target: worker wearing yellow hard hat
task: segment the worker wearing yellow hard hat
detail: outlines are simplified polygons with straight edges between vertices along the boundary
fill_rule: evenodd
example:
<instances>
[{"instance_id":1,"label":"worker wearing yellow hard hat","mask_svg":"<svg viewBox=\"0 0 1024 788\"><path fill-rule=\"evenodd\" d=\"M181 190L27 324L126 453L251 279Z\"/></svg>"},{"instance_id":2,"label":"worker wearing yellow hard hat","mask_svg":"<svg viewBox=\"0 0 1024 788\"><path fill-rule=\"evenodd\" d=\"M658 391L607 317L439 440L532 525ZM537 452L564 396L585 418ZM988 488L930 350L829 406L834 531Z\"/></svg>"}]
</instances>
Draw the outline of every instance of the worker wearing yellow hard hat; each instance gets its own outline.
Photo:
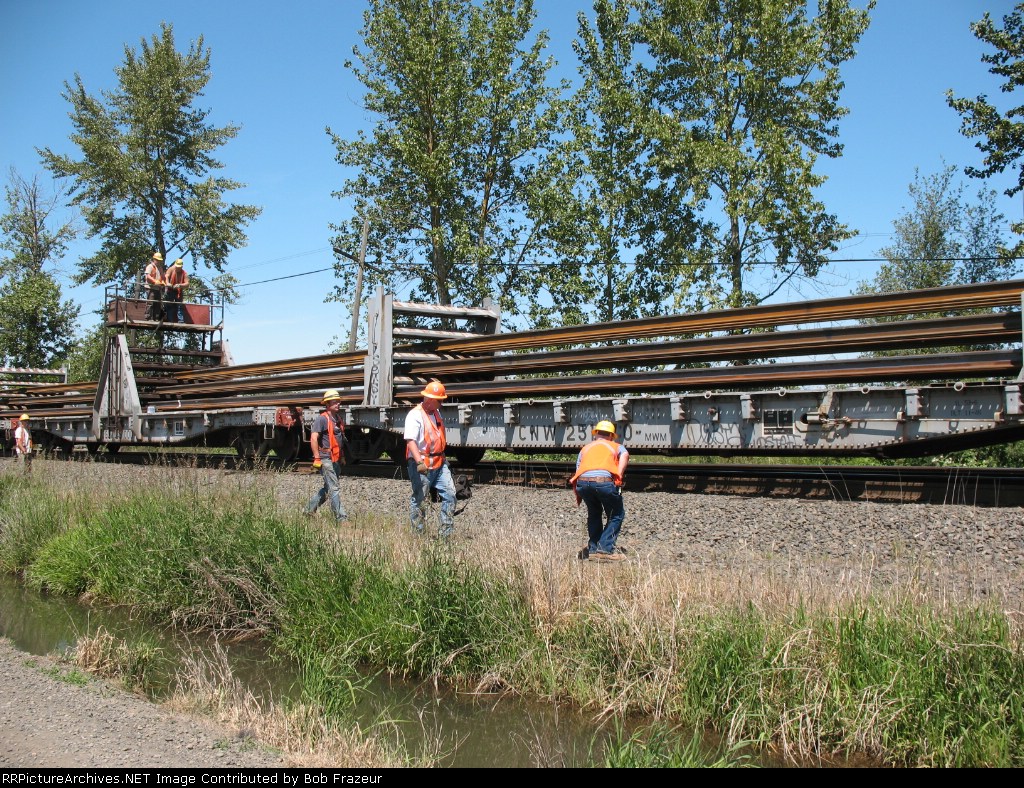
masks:
<instances>
[{"instance_id":1,"label":"worker wearing yellow hard hat","mask_svg":"<svg viewBox=\"0 0 1024 788\"><path fill-rule=\"evenodd\" d=\"M624 557L621 551L616 550L616 544L625 515L622 493L623 480L629 459L629 454L625 447L615 441L616 427L611 421L601 420L592 429L593 441L582 448L578 456L576 472L571 479L578 506L581 501L587 505L588 546L579 552L579 557L597 561L621 561Z\"/></svg>"},{"instance_id":2,"label":"worker wearing yellow hard hat","mask_svg":"<svg viewBox=\"0 0 1024 788\"><path fill-rule=\"evenodd\" d=\"M164 317L163 301L164 287L164 274L163 255L158 251L154 251L150 260L145 269L144 276L146 297L148 301L144 319L152 321L162 321Z\"/></svg>"},{"instance_id":3,"label":"worker wearing yellow hard hat","mask_svg":"<svg viewBox=\"0 0 1024 788\"><path fill-rule=\"evenodd\" d=\"M348 515L341 498L339 477L345 461L345 446L347 442L343 421L340 414L341 397L337 389L330 389L325 391L321 399L322 411L312 422L310 444L314 460L313 467L320 472L323 480L322 486L310 499L305 510L306 515L312 516L328 500L337 523L344 527L349 526Z\"/></svg>"},{"instance_id":4,"label":"worker wearing yellow hard hat","mask_svg":"<svg viewBox=\"0 0 1024 788\"><path fill-rule=\"evenodd\" d=\"M426 522L426 499L431 490L436 491L441 501L439 520L439 536L446 537L453 533L456 501L456 487L445 454L447 442L445 425L439 409L441 402L447 398L445 386L437 380L431 380L420 393L423 401L407 414L403 436L406 442L406 455L408 472L412 490L410 501L410 517L412 528L418 533L424 533Z\"/></svg>"},{"instance_id":5,"label":"worker wearing yellow hard hat","mask_svg":"<svg viewBox=\"0 0 1024 788\"><path fill-rule=\"evenodd\" d=\"M32 448L31 433L28 424L30 417L28 413L23 413L19 418L17 427L14 433L16 458L22 462L24 473L28 474L31 472L32 454Z\"/></svg>"},{"instance_id":6,"label":"worker wearing yellow hard hat","mask_svg":"<svg viewBox=\"0 0 1024 788\"><path fill-rule=\"evenodd\" d=\"M175 260L172 266L166 271L164 280L166 285L165 298L165 319L171 323L186 323L186 318L183 301L184 292L190 281L188 273L184 269L184 261L180 258Z\"/></svg>"}]
</instances>

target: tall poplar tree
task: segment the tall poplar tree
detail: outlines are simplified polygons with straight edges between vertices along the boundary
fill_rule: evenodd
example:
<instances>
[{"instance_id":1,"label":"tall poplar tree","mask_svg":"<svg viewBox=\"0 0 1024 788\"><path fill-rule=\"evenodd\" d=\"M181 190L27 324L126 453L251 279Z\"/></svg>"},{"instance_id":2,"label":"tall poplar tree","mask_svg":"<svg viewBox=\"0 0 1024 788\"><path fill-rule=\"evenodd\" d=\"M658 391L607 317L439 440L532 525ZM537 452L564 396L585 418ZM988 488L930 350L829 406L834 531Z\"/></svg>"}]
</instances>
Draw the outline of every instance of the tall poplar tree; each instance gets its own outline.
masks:
<instances>
[{"instance_id":1,"label":"tall poplar tree","mask_svg":"<svg viewBox=\"0 0 1024 788\"><path fill-rule=\"evenodd\" d=\"M48 148L40 151L44 165L55 175L70 178L74 195L71 203L81 207L90 235L101 240L97 253L81 261L76 281L105 283L137 275L155 249L167 257L190 255L196 268L202 265L223 272L230 251L246 244L245 225L260 214L260 208L227 202L224 195L244 184L212 174L223 166L214 156L216 150L236 136L240 127L232 125L217 127L208 122L209 111L195 106L210 78L210 53L201 36L184 54L176 50L172 26L162 23L160 34L141 41L138 52L125 45L123 64L116 68L117 89L89 94L78 74L62 95L71 103L72 139L81 156L57 154Z\"/></svg>"},{"instance_id":2,"label":"tall poplar tree","mask_svg":"<svg viewBox=\"0 0 1024 788\"><path fill-rule=\"evenodd\" d=\"M964 136L979 138L976 146L984 155L982 167L966 167L966 174L973 177L986 178L1010 169L1017 169L1016 182L1004 191L1007 196L1013 196L1024 190L1024 167L1020 167L1024 154L1024 106L1018 105L1001 112L984 94L973 99L955 97L950 90L947 94L947 102L962 118L961 132ZM990 72L1004 80L999 88L1003 94L1011 94L1024 84L1024 3L1017 3L1013 11L1003 17L1003 27L998 27L989 14L970 26L976 37L992 47L993 51L982 56L982 61L991 65ZM1024 255L1024 240L1018 242L1010 253L1015 256ZM1010 226L1014 233L1024 236L1024 222L1015 222Z\"/></svg>"},{"instance_id":3,"label":"tall poplar tree","mask_svg":"<svg viewBox=\"0 0 1024 788\"><path fill-rule=\"evenodd\" d=\"M852 8L847 0L684 0L641 0L641 36L651 63L648 75L651 129L655 142L655 159L662 181L662 207L674 213L682 204L692 207L700 219L698 241L691 256L694 281L689 307L737 307L759 303L795 276L813 277L851 231L814 196L825 177L814 172L817 158L841 156L837 122L848 112L839 102L842 81L839 67L855 55L854 47L868 26L871 1L863 11ZM757 264L768 277L755 291L746 277Z\"/></svg>"},{"instance_id":4,"label":"tall poplar tree","mask_svg":"<svg viewBox=\"0 0 1024 788\"><path fill-rule=\"evenodd\" d=\"M349 140L329 132L337 149L337 161L353 173L335 194L353 205L353 219L336 225L335 248L356 248L363 219L369 219L371 260L366 272L369 280L399 291L410 284L415 297L439 303L479 304L486 297L500 297L504 311L517 311L515 293L542 238L524 209L528 193L535 188L536 164L557 128L553 89L545 85L550 62L544 59L545 33L527 41L535 15L531 0L369 0L361 31L363 46L354 48L355 60L347 63L365 87L364 108L374 119L372 128ZM339 258L336 300L349 300L354 276L353 267Z\"/></svg>"},{"instance_id":5,"label":"tall poplar tree","mask_svg":"<svg viewBox=\"0 0 1024 788\"><path fill-rule=\"evenodd\" d=\"M675 200L669 205L655 204L657 178L651 162L652 145L641 83L643 72L635 60L635 30L631 18L636 0L595 0L593 22L582 11L578 16L578 36L573 45L578 58L582 85L569 103L566 119L567 137L547 165L558 172L539 218L548 220L543 231L554 240L557 264L544 266L535 282L547 292L533 302L536 324L570 324L627 319L659 313L688 287L688 267L682 266L695 240L689 207Z\"/></svg>"}]
</instances>

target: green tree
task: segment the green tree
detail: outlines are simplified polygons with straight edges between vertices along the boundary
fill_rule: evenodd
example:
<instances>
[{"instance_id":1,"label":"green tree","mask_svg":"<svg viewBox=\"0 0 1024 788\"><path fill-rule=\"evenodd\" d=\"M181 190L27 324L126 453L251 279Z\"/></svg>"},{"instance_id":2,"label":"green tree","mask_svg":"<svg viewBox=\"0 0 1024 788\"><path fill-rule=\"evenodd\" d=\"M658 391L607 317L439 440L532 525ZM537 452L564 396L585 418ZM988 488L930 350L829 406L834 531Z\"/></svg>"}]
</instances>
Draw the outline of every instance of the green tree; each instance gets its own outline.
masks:
<instances>
[{"instance_id":1,"label":"green tree","mask_svg":"<svg viewBox=\"0 0 1024 788\"><path fill-rule=\"evenodd\" d=\"M69 382L97 381L100 377L101 369L107 343L108 335L102 323L86 331L76 342L68 355L65 363Z\"/></svg>"},{"instance_id":2,"label":"green tree","mask_svg":"<svg viewBox=\"0 0 1024 788\"><path fill-rule=\"evenodd\" d=\"M578 17L578 36L573 45L580 62L581 86L569 103L565 117L568 136L546 163L554 173L538 214L544 233L553 240L558 265L544 265L534 283L546 291L546 298L534 298L533 320L538 325L583 323L634 318L663 311L665 302L687 287L687 267L680 265L694 243L689 208L677 201L659 211L653 184L657 181L651 162L651 134L645 133L646 109L642 102L641 71L635 57L635 30L631 22L636 0L594 0L594 22L581 12ZM642 246L642 239L658 237L654 248ZM656 217L660 220L657 230L646 225Z\"/></svg>"},{"instance_id":3,"label":"green tree","mask_svg":"<svg viewBox=\"0 0 1024 788\"><path fill-rule=\"evenodd\" d=\"M535 16L531 0L369 0L361 33L364 46L353 49L358 65L346 62L365 87L364 108L377 119L371 131L348 141L328 131L337 149L336 161L356 172L334 195L353 202L353 220L336 227L335 248L356 248L363 217L370 219L369 247L378 253L366 270L367 280L397 291L412 283L414 296L446 305L455 302L478 304L486 297L498 297L505 312L518 311L513 295L525 270L524 263L542 240L523 208L534 181L537 159L558 129L553 90L545 85L550 63L541 57L547 38L543 33L526 43ZM336 266L341 282L332 297L349 301L355 270L340 258Z\"/></svg>"},{"instance_id":4,"label":"green tree","mask_svg":"<svg viewBox=\"0 0 1024 788\"><path fill-rule=\"evenodd\" d=\"M21 367L49 367L62 363L72 345L79 308L70 301L61 302L61 288L52 275L46 272L24 271L7 278L0 287L0 353L5 365Z\"/></svg>"},{"instance_id":5,"label":"green tree","mask_svg":"<svg viewBox=\"0 0 1024 788\"><path fill-rule=\"evenodd\" d=\"M984 155L982 167L966 167L965 172L971 177L986 178L1013 168L1018 168L1016 183L1004 191L1007 196L1013 196L1024 190L1024 168L1019 167L1024 151L1024 121L1019 120L1024 113L1024 106L1011 107L1003 114L983 94L973 99L955 97L952 91L947 91L947 102L962 118L961 133L968 138L979 138L976 146ZM995 51L982 56L982 61L991 65L990 72L1004 80L1000 87L1001 92L1011 94L1024 83L1024 3L1018 3L1012 12L1003 17L1003 28L998 28L988 13L978 22L972 24L971 28L977 38L993 47ZM1015 222L1010 227L1015 234L1024 235L1024 222ZM1011 252L1015 257L1024 253L1024 241L1019 241Z\"/></svg>"},{"instance_id":6,"label":"green tree","mask_svg":"<svg viewBox=\"0 0 1024 788\"><path fill-rule=\"evenodd\" d=\"M1016 275L1019 265L1002 252L1005 241L1003 233L1008 223L996 207L994 190L980 189L973 203L966 198L964 185L955 181L956 167L949 164L936 174L923 177L918 171L909 187L910 206L893 223L893 241L878 252L885 260L873 281L859 283L858 292L862 294L881 293L1004 280ZM874 318L866 322L874 323L910 319L909 315ZM964 312L947 312L927 316L940 317ZM894 355L899 351L879 354Z\"/></svg>"},{"instance_id":7,"label":"green tree","mask_svg":"<svg viewBox=\"0 0 1024 788\"><path fill-rule=\"evenodd\" d=\"M53 227L53 212L64 194L59 186L48 192L36 176L27 181L12 168L6 190L7 211L0 218L0 248L10 254L0 259L0 361L7 366L32 367L49 367L63 362L64 356L72 344L79 308L70 301L62 301L61 289L54 275L44 267L58 263L76 234L72 223L65 222Z\"/></svg>"},{"instance_id":8,"label":"green tree","mask_svg":"<svg viewBox=\"0 0 1024 788\"><path fill-rule=\"evenodd\" d=\"M809 15L807 0L641 0L641 36L650 59L648 89L656 159L662 179L660 204L675 214L681 205L691 205L700 217L699 240L690 256L694 279L689 307L724 306L737 307L759 303L795 277L814 277L839 242L853 235L813 194L826 178L814 172L817 158L841 156L837 122L848 112L839 102L842 81L839 67L855 55L855 46L868 26L872 1L864 11L852 8L847 0L819 0L815 15ZM757 263L766 263L765 293L749 288L745 277Z\"/></svg>"},{"instance_id":9,"label":"green tree","mask_svg":"<svg viewBox=\"0 0 1024 788\"><path fill-rule=\"evenodd\" d=\"M172 25L162 24L160 34L142 41L138 53L125 46L123 64L116 68L117 89L90 96L78 74L62 94L71 103L74 131L70 138L80 151L80 159L55 153L48 148L40 151L44 165L55 175L72 179L73 205L81 206L90 236L101 239L99 251L81 261L76 283L93 280L99 284L136 276L155 249L171 259L191 254L194 268L203 265L222 272L230 251L245 244L244 226L260 214L259 208L225 202L225 195L243 184L211 174L223 167L213 154L238 133L238 126L215 127L206 121L210 111L193 106L210 79L210 53L201 36L183 55L175 49Z\"/></svg>"}]
</instances>

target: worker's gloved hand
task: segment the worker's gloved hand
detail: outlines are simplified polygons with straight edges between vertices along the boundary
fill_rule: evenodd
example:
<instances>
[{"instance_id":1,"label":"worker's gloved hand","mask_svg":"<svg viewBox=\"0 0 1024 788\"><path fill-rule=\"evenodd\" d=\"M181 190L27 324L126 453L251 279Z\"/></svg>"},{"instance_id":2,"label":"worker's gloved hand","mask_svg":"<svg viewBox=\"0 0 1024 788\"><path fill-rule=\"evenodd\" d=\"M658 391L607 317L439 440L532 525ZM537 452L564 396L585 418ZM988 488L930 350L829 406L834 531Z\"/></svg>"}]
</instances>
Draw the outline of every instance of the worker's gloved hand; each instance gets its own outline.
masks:
<instances>
[{"instance_id":1,"label":"worker's gloved hand","mask_svg":"<svg viewBox=\"0 0 1024 788\"><path fill-rule=\"evenodd\" d=\"M313 472L319 472L322 467L322 463L319 459L315 459L312 465Z\"/></svg>"},{"instance_id":2,"label":"worker's gloved hand","mask_svg":"<svg viewBox=\"0 0 1024 788\"><path fill-rule=\"evenodd\" d=\"M425 475L428 473L428 468L425 462L422 461L417 465L417 469L420 474Z\"/></svg>"}]
</instances>

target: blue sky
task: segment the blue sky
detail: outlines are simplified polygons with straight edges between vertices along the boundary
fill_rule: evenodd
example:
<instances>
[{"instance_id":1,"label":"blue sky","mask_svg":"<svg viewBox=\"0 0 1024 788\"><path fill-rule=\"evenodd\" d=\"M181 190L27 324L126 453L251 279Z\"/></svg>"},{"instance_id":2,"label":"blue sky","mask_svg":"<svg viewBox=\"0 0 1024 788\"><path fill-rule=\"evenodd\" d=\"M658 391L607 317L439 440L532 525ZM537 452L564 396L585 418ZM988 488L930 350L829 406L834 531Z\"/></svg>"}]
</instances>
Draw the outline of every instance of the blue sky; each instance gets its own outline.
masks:
<instances>
[{"instance_id":1,"label":"blue sky","mask_svg":"<svg viewBox=\"0 0 1024 788\"><path fill-rule=\"evenodd\" d=\"M347 305L323 302L334 281L330 270L261 285L257 282L331 267L329 224L349 219L351 207L330 196L348 175L337 163L325 126L349 138L373 122L360 109L361 86L342 65L359 39L364 0L299 0L295 3L219 0L31 0L0 0L0 180L13 165L25 178L41 172L36 147L77 154L69 142L68 104L61 96L64 83L79 73L91 94L115 86L114 68L123 61L123 50L158 32L162 20L173 24L179 50L201 35L212 52L211 81L199 105L211 109L211 123L239 123L242 132L219 152L227 175L248 185L233 200L263 206L263 215L249 227L249 244L231 255L228 268L245 285L242 302L227 309L225 333L238 364L326 353L333 337L345 342L351 320ZM1014 5L1008 0L880 0L854 60L844 65L844 104L852 110L839 127L845 155L820 167L829 180L819 193L829 210L860 232L836 257L872 258L889 242L892 222L907 205L907 189L917 167L924 175L939 171L944 162L962 167L981 162L973 141L959 135L959 117L945 104L945 90L968 96L986 94L999 102L998 85L980 59L985 50L968 26L988 12L999 21ZM575 77L575 60L571 48L577 10L590 10L589 0L538 0L538 28L549 30L556 77ZM781 293L783 300L845 294L860 281L872 278L875 263L835 262L817 293ZM89 311L101 306L102 290L82 285L65 293L83 306L85 324L95 322ZM999 203L1008 220L1021 220L1020 198ZM83 240L63 264L70 272L77 257L92 250ZM1001 190L1010 180L1004 177L989 184ZM970 194L980 184L968 182Z\"/></svg>"}]
</instances>

